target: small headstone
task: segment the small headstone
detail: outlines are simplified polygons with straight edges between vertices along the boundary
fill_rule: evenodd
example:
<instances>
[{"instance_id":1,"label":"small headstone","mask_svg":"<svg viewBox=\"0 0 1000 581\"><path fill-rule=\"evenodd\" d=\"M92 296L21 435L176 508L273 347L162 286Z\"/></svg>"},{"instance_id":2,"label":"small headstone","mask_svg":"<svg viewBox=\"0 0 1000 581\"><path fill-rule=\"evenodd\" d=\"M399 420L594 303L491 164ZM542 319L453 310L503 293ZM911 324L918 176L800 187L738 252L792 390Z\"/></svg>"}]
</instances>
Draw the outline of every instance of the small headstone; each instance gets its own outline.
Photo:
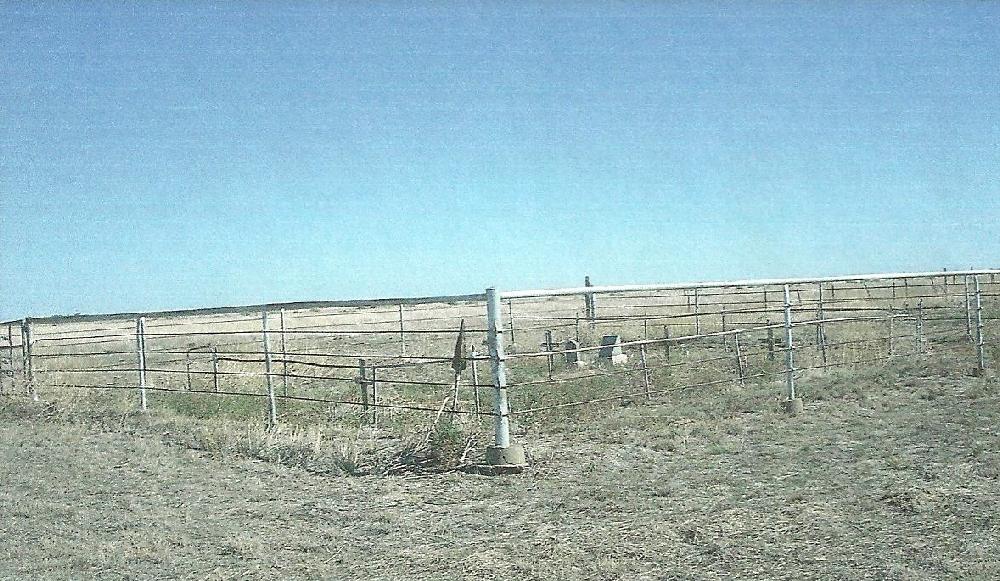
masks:
<instances>
[{"instance_id":1,"label":"small headstone","mask_svg":"<svg viewBox=\"0 0 1000 581\"><path fill-rule=\"evenodd\" d=\"M598 354L598 361L608 360L613 365L620 365L628 362L628 356L623 351L621 345L621 337L617 335L607 335L602 337L601 342L601 348Z\"/></svg>"},{"instance_id":2,"label":"small headstone","mask_svg":"<svg viewBox=\"0 0 1000 581\"><path fill-rule=\"evenodd\" d=\"M564 354L566 365L581 367L585 366L585 362L580 357L580 353L578 352L579 344L576 340L567 340L563 346L565 352Z\"/></svg>"}]
</instances>

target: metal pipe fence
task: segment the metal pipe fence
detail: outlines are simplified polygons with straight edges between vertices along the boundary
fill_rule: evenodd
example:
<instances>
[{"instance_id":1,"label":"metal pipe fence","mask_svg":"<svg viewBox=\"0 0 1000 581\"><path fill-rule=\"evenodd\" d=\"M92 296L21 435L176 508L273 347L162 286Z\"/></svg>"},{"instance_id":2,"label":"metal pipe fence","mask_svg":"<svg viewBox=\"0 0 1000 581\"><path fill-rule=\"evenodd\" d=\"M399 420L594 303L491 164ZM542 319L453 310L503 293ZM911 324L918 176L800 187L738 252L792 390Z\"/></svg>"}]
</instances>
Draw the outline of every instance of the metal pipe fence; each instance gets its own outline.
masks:
<instances>
[{"instance_id":1,"label":"metal pipe fence","mask_svg":"<svg viewBox=\"0 0 1000 581\"><path fill-rule=\"evenodd\" d=\"M981 375L995 354L998 291L994 269L950 272L887 274L654 285L594 286L522 291L495 290L436 303L430 302L271 310L270 317L281 322L268 326L268 309L225 316L214 314L139 316L129 325L96 320L30 319L6 323L0 334L0 392L52 398L69 389L133 393L140 409L154 411L161 406L183 407L185 397L264 400L261 414L271 426L285 421L282 404L320 404L323 409L356 409L357 413L336 414L384 430L407 428L381 419L381 413L410 412L470 418L491 417L496 448L510 446L510 420L541 421L548 412L636 398L655 404L664 395L699 387L730 385L743 389L770 385L776 399L795 401L808 394L808 373L846 366L869 365L902 357L929 357L943 351L964 353ZM334 416L297 414L319 423ZM475 364L490 361L489 370L480 371Z\"/></svg>"}]
</instances>

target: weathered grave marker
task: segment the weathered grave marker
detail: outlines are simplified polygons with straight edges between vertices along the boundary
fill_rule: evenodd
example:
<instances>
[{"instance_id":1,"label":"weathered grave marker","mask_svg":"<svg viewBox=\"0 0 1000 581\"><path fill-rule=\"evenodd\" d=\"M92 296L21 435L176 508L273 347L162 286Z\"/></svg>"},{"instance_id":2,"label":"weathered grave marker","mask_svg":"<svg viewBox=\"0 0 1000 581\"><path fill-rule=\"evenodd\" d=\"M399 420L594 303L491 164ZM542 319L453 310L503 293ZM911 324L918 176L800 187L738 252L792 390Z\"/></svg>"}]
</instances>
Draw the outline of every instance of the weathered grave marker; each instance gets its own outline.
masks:
<instances>
[{"instance_id":1,"label":"weathered grave marker","mask_svg":"<svg viewBox=\"0 0 1000 581\"><path fill-rule=\"evenodd\" d=\"M581 367L585 367L585 362L581 360L579 351L580 345L578 341L570 339L566 341L563 346L564 350L564 358L567 365Z\"/></svg>"},{"instance_id":2,"label":"weathered grave marker","mask_svg":"<svg viewBox=\"0 0 1000 581\"><path fill-rule=\"evenodd\" d=\"M623 351L621 345L621 337L618 335L607 335L602 337L601 342L601 347L598 354L598 361L608 361L613 365L620 365L628 362L628 356Z\"/></svg>"}]
</instances>

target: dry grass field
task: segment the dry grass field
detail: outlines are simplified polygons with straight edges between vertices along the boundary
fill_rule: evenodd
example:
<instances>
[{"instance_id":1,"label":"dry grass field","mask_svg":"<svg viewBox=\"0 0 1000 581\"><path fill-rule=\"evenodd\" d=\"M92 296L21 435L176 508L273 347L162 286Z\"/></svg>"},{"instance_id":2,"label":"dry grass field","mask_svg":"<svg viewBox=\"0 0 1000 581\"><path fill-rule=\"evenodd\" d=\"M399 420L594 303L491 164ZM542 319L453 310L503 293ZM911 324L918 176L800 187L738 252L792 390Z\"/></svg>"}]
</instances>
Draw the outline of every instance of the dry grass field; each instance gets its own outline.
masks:
<instances>
[{"instance_id":1,"label":"dry grass field","mask_svg":"<svg viewBox=\"0 0 1000 581\"><path fill-rule=\"evenodd\" d=\"M399 477L337 475L334 470L272 458L287 442L207 449L199 444L192 424L164 415L115 414L15 399L5 399L0 436L0 578L155 579L159 578L558 579L916 579L997 578L1000 574L1000 532L994 508L1000 497L1000 385L993 374L981 379L956 370L969 366L941 354L858 370L808 375L801 380L807 403L805 414L792 418L781 413L775 390L725 389L711 399L683 391L657 405L614 405L586 412L555 430L520 425L517 437L529 443L532 467L521 475L491 477L455 472Z\"/></svg>"},{"instance_id":2,"label":"dry grass field","mask_svg":"<svg viewBox=\"0 0 1000 581\"><path fill-rule=\"evenodd\" d=\"M826 326L830 367L824 367L814 326L795 328L797 376L806 411L795 417L783 413L782 356L769 358L760 328L743 334L743 362L737 365L732 344L717 336L648 349L652 395L645 398L636 349L622 369L546 367L546 357L528 357L552 328L556 344L578 333L584 346L610 331L630 340L653 336L667 323L677 336L773 321L777 302L759 303L758 293L702 295L701 317L695 324L691 295L600 297L601 319L595 328L575 323L580 297L529 300L505 306L517 338L508 346L514 438L528 448L530 467L521 474L489 477L466 471L492 441L491 416L436 414L451 393L449 360L459 320L465 318L471 345L482 347L482 303L408 306L406 342L404 358L397 334L398 311L384 307L309 309L286 313L289 382L279 386L279 428L266 430L258 313L150 317L147 328L151 387L149 413L137 412L134 323L128 320L36 322L33 369L41 401L31 402L16 363L0 398L0 578L393 579L1000 579L1000 537L993 507L1000 498L1000 384L994 371L975 374L976 351L966 336L963 298L955 286L928 281L923 287L839 288L826 317L859 317ZM427 406L432 411L383 408L374 427L358 405L357 358L380 368L380 403ZM795 293L796 320L811 320L818 304L808 288ZM996 286L991 281L984 310L987 337L997 337ZM221 389L250 395L214 394L211 348L220 356ZM473 406L469 372L463 373L460 411ZM909 310L895 322L891 360L886 314ZM987 344L987 360L1000 358L995 339ZM491 382L487 363L480 360L480 384ZM925 341L914 343L920 315ZM483 408L492 409L491 393L484 389ZM78 389L76 382L117 389ZM913 311L921 292L923 315ZM737 367L749 375L737 382Z\"/></svg>"}]
</instances>

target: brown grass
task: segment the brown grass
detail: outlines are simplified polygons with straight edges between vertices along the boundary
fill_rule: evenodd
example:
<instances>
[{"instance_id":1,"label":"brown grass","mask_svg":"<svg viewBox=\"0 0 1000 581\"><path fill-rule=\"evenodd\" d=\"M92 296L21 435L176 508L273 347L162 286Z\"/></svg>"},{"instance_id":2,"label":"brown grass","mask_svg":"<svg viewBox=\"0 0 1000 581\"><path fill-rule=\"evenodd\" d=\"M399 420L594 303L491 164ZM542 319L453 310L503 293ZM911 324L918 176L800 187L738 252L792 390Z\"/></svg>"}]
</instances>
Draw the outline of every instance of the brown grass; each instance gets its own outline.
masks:
<instances>
[{"instance_id":1,"label":"brown grass","mask_svg":"<svg viewBox=\"0 0 1000 581\"><path fill-rule=\"evenodd\" d=\"M488 477L452 472L416 477L342 476L401 443L380 443L376 432L332 436L316 431L264 433L240 426L211 427L177 418L75 410L8 399L0 413L6 428L0 432L0 578L143 578L588 579L754 578L989 579L1000 577L998 524L992 513L1000 497L1000 412L996 377L970 378L949 360L930 357L857 371L816 373L801 379L807 413L791 419L779 411L777 385L728 388L712 395L680 392L654 406L611 404L570 417L554 431L540 422L521 421L517 437L529 445L532 469L519 476Z\"/></svg>"}]
</instances>

